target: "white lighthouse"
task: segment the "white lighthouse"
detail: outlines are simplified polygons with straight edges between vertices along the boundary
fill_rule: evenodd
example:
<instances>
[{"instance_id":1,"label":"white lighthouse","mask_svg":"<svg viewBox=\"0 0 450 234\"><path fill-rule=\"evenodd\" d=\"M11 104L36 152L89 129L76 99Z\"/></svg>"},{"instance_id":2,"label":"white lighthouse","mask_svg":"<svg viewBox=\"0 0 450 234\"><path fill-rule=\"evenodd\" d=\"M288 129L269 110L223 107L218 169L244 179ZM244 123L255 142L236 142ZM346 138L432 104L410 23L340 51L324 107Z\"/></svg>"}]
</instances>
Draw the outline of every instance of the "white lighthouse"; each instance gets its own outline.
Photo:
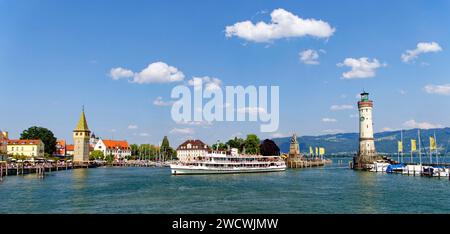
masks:
<instances>
[{"instance_id":1,"label":"white lighthouse","mask_svg":"<svg viewBox=\"0 0 450 234\"><path fill-rule=\"evenodd\" d=\"M372 163L378 158L375 147L374 139L373 124L372 113L373 105L373 101L369 99L369 93L363 92L361 94L361 98L358 102L359 118L359 148L358 153L354 161L354 169L365 169L366 165Z\"/></svg>"}]
</instances>

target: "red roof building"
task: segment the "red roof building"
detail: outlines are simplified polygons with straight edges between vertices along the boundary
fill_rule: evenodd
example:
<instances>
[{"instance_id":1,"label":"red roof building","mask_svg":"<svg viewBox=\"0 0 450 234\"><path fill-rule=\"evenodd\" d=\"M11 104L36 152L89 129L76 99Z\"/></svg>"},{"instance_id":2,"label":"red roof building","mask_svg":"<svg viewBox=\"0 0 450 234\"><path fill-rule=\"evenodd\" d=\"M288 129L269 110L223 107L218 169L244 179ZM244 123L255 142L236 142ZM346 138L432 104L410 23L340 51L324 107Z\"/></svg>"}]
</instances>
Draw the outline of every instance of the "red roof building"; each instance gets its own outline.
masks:
<instances>
[{"instance_id":1,"label":"red roof building","mask_svg":"<svg viewBox=\"0 0 450 234\"><path fill-rule=\"evenodd\" d=\"M186 161L193 160L195 157L204 156L207 154L210 149L208 145L204 143L200 140L187 140L177 147L177 158L181 161Z\"/></svg>"},{"instance_id":2,"label":"red roof building","mask_svg":"<svg viewBox=\"0 0 450 234\"><path fill-rule=\"evenodd\" d=\"M119 160L131 155L131 149L127 141L123 140L106 140L100 139L94 147L94 150L99 150L103 152L105 156L108 155L113 155L115 159L115 160Z\"/></svg>"},{"instance_id":3,"label":"red roof building","mask_svg":"<svg viewBox=\"0 0 450 234\"><path fill-rule=\"evenodd\" d=\"M53 154L53 155L58 156L66 156L66 142L67 141L63 140L60 139L56 141L56 148L54 153Z\"/></svg>"}]
</instances>

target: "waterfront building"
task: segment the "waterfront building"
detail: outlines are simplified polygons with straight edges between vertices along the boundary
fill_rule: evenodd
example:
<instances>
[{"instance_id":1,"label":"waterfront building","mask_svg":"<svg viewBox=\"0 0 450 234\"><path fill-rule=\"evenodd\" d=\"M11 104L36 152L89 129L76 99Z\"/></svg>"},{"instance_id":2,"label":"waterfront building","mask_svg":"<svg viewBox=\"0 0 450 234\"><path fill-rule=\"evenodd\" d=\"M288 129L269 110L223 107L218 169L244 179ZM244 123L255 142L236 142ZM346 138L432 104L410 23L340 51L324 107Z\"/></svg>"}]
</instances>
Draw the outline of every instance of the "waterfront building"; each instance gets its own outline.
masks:
<instances>
[{"instance_id":1,"label":"waterfront building","mask_svg":"<svg viewBox=\"0 0 450 234\"><path fill-rule=\"evenodd\" d=\"M53 155L61 157L66 156L66 141L61 139L58 139L56 142L56 148L54 153L53 154Z\"/></svg>"},{"instance_id":2,"label":"waterfront building","mask_svg":"<svg viewBox=\"0 0 450 234\"><path fill-rule=\"evenodd\" d=\"M92 133L90 137L90 141L89 139L90 145L93 149L99 140L99 137L96 137L95 133Z\"/></svg>"},{"instance_id":3,"label":"waterfront building","mask_svg":"<svg viewBox=\"0 0 450 234\"><path fill-rule=\"evenodd\" d=\"M94 150L98 150L102 151L105 156L109 155L113 155L115 160L120 160L125 158L126 157L131 156L131 148L126 140L112 140L100 139L97 143L94 148Z\"/></svg>"},{"instance_id":4,"label":"waterfront building","mask_svg":"<svg viewBox=\"0 0 450 234\"><path fill-rule=\"evenodd\" d=\"M204 143L200 140L187 140L177 147L177 158L181 161L186 161L193 160L195 156L196 157L202 156L206 156L208 152L210 149L208 145Z\"/></svg>"},{"instance_id":5,"label":"waterfront building","mask_svg":"<svg viewBox=\"0 0 450 234\"><path fill-rule=\"evenodd\" d=\"M358 101L359 121L359 149L357 155L354 159L354 169L366 169L367 165L372 163L380 158L376 152L374 140L373 124L372 113L373 105L373 101L369 99L369 93L365 92L360 94L362 98Z\"/></svg>"},{"instance_id":6,"label":"waterfront building","mask_svg":"<svg viewBox=\"0 0 450 234\"><path fill-rule=\"evenodd\" d=\"M0 155L6 154L7 152L8 134L9 133L1 130L0 131Z\"/></svg>"},{"instance_id":7,"label":"waterfront building","mask_svg":"<svg viewBox=\"0 0 450 234\"><path fill-rule=\"evenodd\" d=\"M89 161L89 157L90 149L89 145L90 133L86 119L85 115L84 108L83 109L80 118L76 127L73 133L74 147L74 151L73 162L80 163Z\"/></svg>"},{"instance_id":8,"label":"waterfront building","mask_svg":"<svg viewBox=\"0 0 450 234\"><path fill-rule=\"evenodd\" d=\"M44 157L44 150L45 146L43 142L39 139L23 140L13 139L15 140L8 140L7 145L7 154L12 155L22 156L26 156L30 158L39 157Z\"/></svg>"},{"instance_id":9,"label":"waterfront building","mask_svg":"<svg viewBox=\"0 0 450 234\"><path fill-rule=\"evenodd\" d=\"M65 150L66 156L73 156L74 154L74 145L72 144L67 144L66 147L66 152Z\"/></svg>"}]
</instances>

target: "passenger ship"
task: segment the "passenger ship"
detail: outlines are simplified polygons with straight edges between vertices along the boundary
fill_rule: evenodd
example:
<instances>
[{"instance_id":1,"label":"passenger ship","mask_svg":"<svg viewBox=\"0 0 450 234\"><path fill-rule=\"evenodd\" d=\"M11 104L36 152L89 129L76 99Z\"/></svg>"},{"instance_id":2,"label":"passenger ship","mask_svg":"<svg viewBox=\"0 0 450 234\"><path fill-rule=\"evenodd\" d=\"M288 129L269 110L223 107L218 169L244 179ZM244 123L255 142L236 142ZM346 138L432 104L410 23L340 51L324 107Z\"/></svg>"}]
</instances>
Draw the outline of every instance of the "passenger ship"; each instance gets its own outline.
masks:
<instances>
[{"instance_id":1,"label":"passenger ship","mask_svg":"<svg viewBox=\"0 0 450 234\"><path fill-rule=\"evenodd\" d=\"M221 174L244 173L269 172L284 171L286 170L286 165L283 159L279 156L268 156L256 155L238 154L236 149L232 149L230 154L224 151L212 151L205 155L196 157L191 160L187 159L170 165L172 175L195 174Z\"/></svg>"}]
</instances>

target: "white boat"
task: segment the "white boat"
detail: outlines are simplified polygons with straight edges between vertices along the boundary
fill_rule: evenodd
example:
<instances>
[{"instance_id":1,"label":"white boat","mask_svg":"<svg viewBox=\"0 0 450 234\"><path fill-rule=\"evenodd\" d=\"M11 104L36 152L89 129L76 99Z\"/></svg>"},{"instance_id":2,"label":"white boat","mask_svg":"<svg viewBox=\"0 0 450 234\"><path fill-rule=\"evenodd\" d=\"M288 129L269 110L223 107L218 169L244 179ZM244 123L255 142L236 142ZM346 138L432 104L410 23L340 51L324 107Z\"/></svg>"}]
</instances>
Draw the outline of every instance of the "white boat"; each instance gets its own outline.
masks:
<instances>
[{"instance_id":1,"label":"white boat","mask_svg":"<svg viewBox=\"0 0 450 234\"><path fill-rule=\"evenodd\" d=\"M420 165L406 165L406 166L403 171L402 174L411 175L421 175L423 170L423 166L419 164Z\"/></svg>"},{"instance_id":2,"label":"white boat","mask_svg":"<svg viewBox=\"0 0 450 234\"><path fill-rule=\"evenodd\" d=\"M430 166L426 166L428 167L424 167L422 174L422 175L426 176L435 177L448 177L449 175L449 169L444 167L440 167L434 166L436 167Z\"/></svg>"},{"instance_id":3,"label":"white boat","mask_svg":"<svg viewBox=\"0 0 450 234\"><path fill-rule=\"evenodd\" d=\"M378 160L372 164L371 167L370 171L373 172L386 172L387 169L390 164L382 160Z\"/></svg>"},{"instance_id":4,"label":"white boat","mask_svg":"<svg viewBox=\"0 0 450 234\"><path fill-rule=\"evenodd\" d=\"M433 173L433 177L449 177L449 169L447 168L434 168Z\"/></svg>"},{"instance_id":5,"label":"white boat","mask_svg":"<svg viewBox=\"0 0 450 234\"><path fill-rule=\"evenodd\" d=\"M191 160L187 159L183 161L179 161L175 163L170 164L171 172L173 175L194 174L222 174L245 173L268 172L286 171L286 165L283 159L279 156L270 156L254 155L231 153L233 154L228 154L224 151L214 151L202 156L195 157Z\"/></svg>"}]
</instances>

